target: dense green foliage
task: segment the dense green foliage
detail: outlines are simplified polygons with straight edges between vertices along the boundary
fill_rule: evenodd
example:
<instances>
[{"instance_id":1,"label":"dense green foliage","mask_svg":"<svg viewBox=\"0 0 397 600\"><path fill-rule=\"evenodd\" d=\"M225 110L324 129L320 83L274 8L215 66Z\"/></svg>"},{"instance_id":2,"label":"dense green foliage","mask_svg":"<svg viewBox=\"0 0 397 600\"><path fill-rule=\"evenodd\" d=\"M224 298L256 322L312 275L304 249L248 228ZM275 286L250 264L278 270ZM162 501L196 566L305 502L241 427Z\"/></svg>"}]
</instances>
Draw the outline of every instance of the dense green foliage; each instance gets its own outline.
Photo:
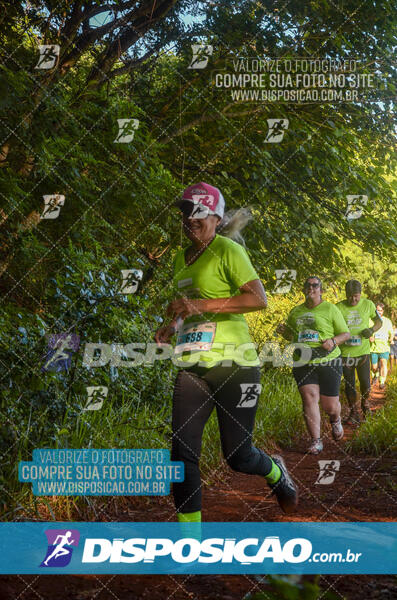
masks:
<instances>
[{"instance_id":1,"label":"dense green foliage","mask_svg":"<svg viewBox=\"0 0 397 600\"><path fill-rule=\"evenodd\" d=\"M171 406L170 395L165 392L161 403L142 385L134 389L131 383L131 389L119 395L112 395L100 411L81 411L81 407L72 398L67 403L62 417L57 417L55 407L35 402L26 411L26 404L9 405L3 412L6 416L8 426L3 429L4 440L8 443L8 461L0 473L0 484L3 490L3 503L2 510L8 519L12 514L21 519L51 516L57 520L62 520L65 514L75 510L76 502L71 498L63 497L51 499L50 509L46 498L33 496L29 486L18 482L15 475L16 465L19 460L30 459L32 450L37 447L68 448L169 448L171 436ZM273 369L262 379L262 393L258 408L254 439L257 445L270 451L278 447L290 447L304 431L300 398L292 377ZM214 410L204 431L201 469L205 480L209 483L225 478L216 414ZM101 508L104 498L78 498L77 503L81 516L85 509ZM54 393L60 409L66 394ZM87 519L91 518L88 512Z\"/></svg>"}]
</instances>

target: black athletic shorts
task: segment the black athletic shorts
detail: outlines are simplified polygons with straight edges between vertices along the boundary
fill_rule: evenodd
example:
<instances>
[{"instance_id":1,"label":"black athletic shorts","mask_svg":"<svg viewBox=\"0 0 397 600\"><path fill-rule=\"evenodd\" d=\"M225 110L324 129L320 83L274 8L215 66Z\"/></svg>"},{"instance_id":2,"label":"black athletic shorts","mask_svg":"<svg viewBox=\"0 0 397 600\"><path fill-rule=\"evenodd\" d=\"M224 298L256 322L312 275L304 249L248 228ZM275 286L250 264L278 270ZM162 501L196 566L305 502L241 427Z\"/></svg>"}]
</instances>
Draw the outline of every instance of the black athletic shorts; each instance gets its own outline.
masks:
<instances>
[{"instance_id":1,"label":"black athletic shorts","mask_svg":"<svg viewBox=\"0 0 397 600\"><path fill-rule=\"evenodd\" d=\"M195 366L191 369L179 371L176 379L173 398L173 407L172 424L173 430L171 460L184 462L185 471L184 481L173 483L174 502L178 512L187 513L201 510L201 492L202 488L199 465L203 431L212 411L216 410L223 454L230 467L236 471L265 477L272 469L272 460L264 451L252 445L252 436L261 388L261 375L259 367L244 367L234 364L229 367L219 365L209 368Z\"/></svg>"},{"instance_id":2,"label":"black athletic shorts","mask_svg":"<svg viewBox=\"0 0 397 600\"><path fill-rule=\"evenodd\" d=\"M331 396L339 396L340 385L342 374L342 361L341 356L326 363L320 364L310 364L292 368L293 374L299 389L299 387L309 384L317 384L320 388L320 395Z\"/></svg>"}]
</instances>

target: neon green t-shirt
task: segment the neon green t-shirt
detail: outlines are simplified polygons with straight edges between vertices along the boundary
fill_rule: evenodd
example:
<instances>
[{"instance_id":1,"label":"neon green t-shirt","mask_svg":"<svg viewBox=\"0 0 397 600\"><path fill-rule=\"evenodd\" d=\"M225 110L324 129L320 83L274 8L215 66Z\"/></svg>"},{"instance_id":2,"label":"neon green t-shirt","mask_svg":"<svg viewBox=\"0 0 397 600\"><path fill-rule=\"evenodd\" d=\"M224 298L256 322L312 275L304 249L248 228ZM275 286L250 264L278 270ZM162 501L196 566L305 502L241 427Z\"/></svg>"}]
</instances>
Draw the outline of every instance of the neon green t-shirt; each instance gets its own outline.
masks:
<instances>
[{"instance_id":1,"label":"neon green t-shirt","mask_svg":"<svg viewBox=\"0 0 397 600\"><path fill-rule=\"evenodd\" d=\"M343 357L356 357L370 353L370 344L369 339L364 338L360 334L362 330L370 327L370 319L374 319L376 315L376 308L373 302L366 298L361 298L357 305L353 306L349 305L346 299L336 304L344 318L351 334L351 338L344 344L340 346L341 352Z\"/></svg>"},{"instance_id":2,"label":"neon green t-shirt","mask_svg":"<svg viewBox=\"0 0 397 600\"><path fill-rule=\"evenodd\" d=\"M308 308L305 303L293 308L289 314L287 321L287 326L293 335L293 343L302 343L312 348L320 348L323 341L331 338L338 334L348 332L348 328L343 316L339 309L333 304L327 301L323 301L314 308ZM316 358L311 360L306 364L317 364L329 361L340 356L341 352L339 347L337 347L324 358Z\"/></svg>"},{"instance_id":3,"label":"neon green t-shirt","mask_svg":"<svg viewBox=\"0 0 397 600\"><path fill-rule=\"evenodd\" d=\"M382 316L382 324L381 328L374 333L374 341L370 345L370 353L382 353L390 351L390 344L393 339L394 335L394 329L392 323L389 318ZM374 325L372 321L371 326Z\"/></svg>"},{"instance_id":4,"label":"neon green t-shirt","mask_svg":"<svg viewBox=\"0 0 397 600\"><path fill-rule=\"evenodd\" d=\"M180 295L191 299L227 298L240 294L239 289L242 285L259 278L253 267L246 251L241 245L223 236L217 235L204 252L188 267L185 262L185 249L180 250L175 257L174 266L174 283ZM256 366L260 364L255 347L250 337L248 326L243 314L221 313L206 313L202 316L193 315L185 319L182 330L178 331L175 352L176 357L181 361L194 364L200 361L200 366L212 367L221 361L233 361L243 366Z\"/></svg>"}]
</instances>

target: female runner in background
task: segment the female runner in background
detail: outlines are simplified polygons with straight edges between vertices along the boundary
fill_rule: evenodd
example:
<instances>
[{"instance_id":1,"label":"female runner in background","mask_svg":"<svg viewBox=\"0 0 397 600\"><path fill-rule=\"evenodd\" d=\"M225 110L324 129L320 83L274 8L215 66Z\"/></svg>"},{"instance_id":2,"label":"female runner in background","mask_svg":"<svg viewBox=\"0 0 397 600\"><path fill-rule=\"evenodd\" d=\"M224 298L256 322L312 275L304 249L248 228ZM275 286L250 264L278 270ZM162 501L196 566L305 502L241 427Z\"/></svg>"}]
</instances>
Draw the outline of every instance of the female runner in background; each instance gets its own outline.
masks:
<instances>
[{"instance_id":1,"label":"female runner in background","mask_svg":"<svg viewBox=\"0 0 397 600\"><path fill-rule=\"evenodd\" d=\"M307 452L318 455L323 449L323 444L321 436L321 419L319 403L330 418L333 439L337 441L343 438L344 432L341 422L341 406L339 400L339 392L342 373L342 365L340 345L350 338L349 330L342 314L335 305L322 299L322 283L318 277L308 277L304 283L303 292L305 296L305 302L292 309L285 324L280 324L276 331L288 340L306 345L312 350L312 357L305 365L293 367L293 373L302 399L305 422L312 441Z\"/></svg>"}]
</instances>

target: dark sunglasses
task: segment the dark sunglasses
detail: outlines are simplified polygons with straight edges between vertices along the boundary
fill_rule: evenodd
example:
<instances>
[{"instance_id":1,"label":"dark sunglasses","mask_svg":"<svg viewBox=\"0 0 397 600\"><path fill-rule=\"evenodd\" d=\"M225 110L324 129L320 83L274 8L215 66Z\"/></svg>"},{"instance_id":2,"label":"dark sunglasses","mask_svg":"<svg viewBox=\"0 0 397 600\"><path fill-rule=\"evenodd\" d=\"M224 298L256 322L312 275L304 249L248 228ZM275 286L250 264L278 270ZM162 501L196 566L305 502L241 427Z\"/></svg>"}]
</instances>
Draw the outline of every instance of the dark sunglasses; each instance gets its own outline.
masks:
<instances>
[{"instance_id":1,"label":"dark sunglasses","mask_svg":"<svg viewBox=\"0 0 397 600\"><path fill-rule=\"evenodd\" d=\"M194 205L192 203L188 202L185 202L179 206L180 210L184 216L188 217L191 215L193 208Z\"/></svg>"},{"instance_id":2,"label":"dark sunglasses","mask_svg":"<svg viewBox=\"0 0 397 600\"><path fill-rule=\"evenodd\" d=\"M307 289L312 287L313 288L317 288L321 285L317 282L315 283L305 283L304 285L304 289Z\"/></svg>"},{"instance_id":3,"label":"dark sunglasses","mask_svg":"<svg viewBox=\"0 0 397 600\"><path fill-rule=\"evenodd\" d=\"M181 205L180 209L182 213L185 218L196 219L206 219L209 215L208 208L200 204L194 204L190 202L186 202Z\"/></svg>"}]
</instances>

